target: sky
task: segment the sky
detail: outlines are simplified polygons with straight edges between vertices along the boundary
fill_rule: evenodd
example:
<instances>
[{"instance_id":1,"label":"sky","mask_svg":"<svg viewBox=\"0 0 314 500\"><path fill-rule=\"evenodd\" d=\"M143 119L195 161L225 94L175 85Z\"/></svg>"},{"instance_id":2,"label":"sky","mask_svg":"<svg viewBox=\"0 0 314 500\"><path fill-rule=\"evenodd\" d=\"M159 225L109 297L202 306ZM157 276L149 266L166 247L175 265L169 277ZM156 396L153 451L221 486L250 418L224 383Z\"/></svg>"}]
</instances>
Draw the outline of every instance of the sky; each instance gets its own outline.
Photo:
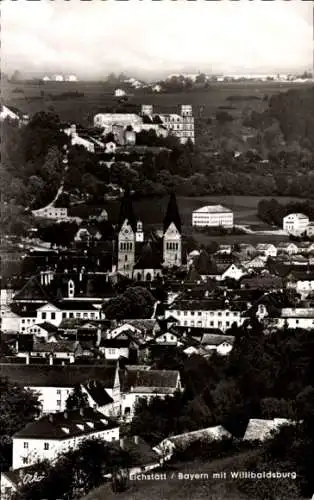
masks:
<instances>
[{"instance_id":1,"label":"sky","mask_svg":"<svg viewBox=\"0 0 314 500\"><path fill-rule=\"evenodd\" d=\"M94 0L90 1L72 0L41 0L37 1L21 0L2 0L1 5L1 70L9 74L15 70L30 74L62 73L75 74L80 78L95 79L104 77L111 72L122 72L134 76L153 79L177 72L199 72L234 74L296 72L312 69L313 53L313 1L291 0L242 0L238 1L224 0L213 1L163 0L159 1L147 0Z\"/></svg>"}]
</instances>

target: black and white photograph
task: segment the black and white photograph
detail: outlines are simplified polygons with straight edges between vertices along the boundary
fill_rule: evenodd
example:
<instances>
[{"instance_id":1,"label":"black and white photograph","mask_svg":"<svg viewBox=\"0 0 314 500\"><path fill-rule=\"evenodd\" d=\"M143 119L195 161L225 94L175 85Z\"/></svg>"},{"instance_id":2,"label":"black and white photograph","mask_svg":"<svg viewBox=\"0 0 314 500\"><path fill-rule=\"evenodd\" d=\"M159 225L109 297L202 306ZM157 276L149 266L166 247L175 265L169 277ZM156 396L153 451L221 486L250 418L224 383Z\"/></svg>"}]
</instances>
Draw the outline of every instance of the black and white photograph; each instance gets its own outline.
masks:
<instances>
[{"instance_id":1,"label":"black and white photograph","mask_svg":"<svg viewBox=\"0 0 314 500\"><path fill-rule=\"evenodd\" d=\"M0 500L314 500L314 1L294 0L5 0L1 1L0 218Z\"/></svg>"}]
</instances>

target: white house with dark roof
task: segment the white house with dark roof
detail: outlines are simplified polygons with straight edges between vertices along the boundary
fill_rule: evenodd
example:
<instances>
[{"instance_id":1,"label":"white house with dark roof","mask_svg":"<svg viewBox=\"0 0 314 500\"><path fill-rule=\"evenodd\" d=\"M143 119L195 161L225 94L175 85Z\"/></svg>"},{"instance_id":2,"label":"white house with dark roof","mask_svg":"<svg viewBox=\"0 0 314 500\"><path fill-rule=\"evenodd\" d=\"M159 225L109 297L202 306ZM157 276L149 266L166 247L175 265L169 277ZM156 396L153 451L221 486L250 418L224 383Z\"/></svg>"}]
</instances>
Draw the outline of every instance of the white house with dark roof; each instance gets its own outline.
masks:
<instances>
[{"instance_id":1,"label":"white house with dark roof","mask_svg":"<svg viewBox=\"0 0 314 500\"><path fill-rule=\"evenodd\" d=\"M182 391L180 372L176 370L160 370L140 369L136 367L134 368L127 368L122 376L122 399L121 403L122 407L122 416L127 421L131 421L134 415L135 408L137 403L140 399L145 399L149 401L153 398L158 397L163 399L167 396L172 396L178 391Z\"/></svg>"},{"instance_id":2,"label":"white house with dark roof","mask_svg":"<svg viewBox=\"0 0 314 500\"><path fill-rule=\"evenodd\" d=\"M307 228L309 224L309 217L304 214L300 213L291 213L289 214L283 218L283 230L287 232L288 234L297 235L301 235L305 233Z\"/></svg>"},{"instance_id":3,"label":"white house with dark roof","mask_svg":"<svg viewBox=\"0 0 314 500\"><path fill-rule=\"evenodd\" d=\"M81 386L82 390L89 396L89 402L90 406L100 411L103 411L105 392L112 400L108 414L118 415L120 411L120 381L118 371L118 367L116 364L80 365L69 364L64 366L60 365L44 365L32 364L30 365L20 364L1 365L0 372L0 377L7 378L13 383L19 386L37 393L41 408L41 412L45 414L65 411L67 398L73 391L75 386Z\"/></svg>"},{"instance_id":4,"label":"white house with dark roof","mask_svg":"<svg viewBox=\"0 0 314 500\"><path fill-rule=\"evenodd\" d=\"M167 307L165 314L166 319L171 316L177 319L180 326L203 328L218 328L224 331L231 327L233 323L240 327L245 320L245 314L249 305L244 301L227 301L220 299L205 298L200 300L182 300L179 298Z\"/></svg>"},{"instance_id":5,"label":"white house with dark roof","mask_svg":"<svg viewBox=\"0 0 314 500\"><path fill-rule=\"evenodd\" d=\"M202 337L201 342L201 347L205 348L205 350L213 352L214 351L221 355L227 355L232 351L235 339L235 336L209 334L205 333Z\"/></svg>"},{"instance_id":6,"label":"white house with dark roof","mask_svg":"<svg viewBox=\"0 0 314 500\"><path fill-rule=\"evenodd\" d=\"M220 205L208 205L195 210L192 213L192 226L201 227L215 227L232 228L234 223L234 216L232 210L229 209Z\"/></svg>"},{"instance_id":7,"label":"white house with dark roof","mask_svg":"<svg viewBox=\"0 0 314 500\"><path fill-rule=\"evenodd\" d=\"M61 453L77 447L84 441L93 438L99 438L109 442L119 441L119 426L117 422L106 417L101 413L91 408L85 408L80 410L74 410L46 415L43 416L37 420L28 424L24 428L13 435L13 451L12 468L15 469L25 466L34 464L39 461L48 460L53 462L57 457Z\"/></svg>"}]
</instances>

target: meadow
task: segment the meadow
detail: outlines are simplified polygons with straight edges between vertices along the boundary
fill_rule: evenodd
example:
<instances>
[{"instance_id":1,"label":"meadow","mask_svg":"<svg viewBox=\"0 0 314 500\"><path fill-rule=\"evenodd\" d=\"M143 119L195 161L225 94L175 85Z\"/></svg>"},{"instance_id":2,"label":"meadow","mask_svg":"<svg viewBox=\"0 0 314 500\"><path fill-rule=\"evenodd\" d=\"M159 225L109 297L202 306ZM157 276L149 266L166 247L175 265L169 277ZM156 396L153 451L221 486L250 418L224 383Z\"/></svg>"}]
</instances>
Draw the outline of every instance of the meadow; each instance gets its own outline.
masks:
<instances>
[{"instance_id":1,"label":"meadow","mask_svg":"<svg viewBox=\"0 0 314 500\"><path fill-rule=\"evenodd\" d=\"M37 82L2 82L2 98L4 103L14 106L31 115L39 111L45 111L54 110L60 117L62 121L78 123L85 126L92 126L93 116L99 112L105 112L107 108L118 104L118 100L114 96L114 88L108 88L107 84L100 82ZM257 111L262 111L268 105L264 97L293 88L303 88L305 84L270 82L237 82L223 83L213 83L208 90L198 90L187 92L153 94L144 89L134 90L127 103L140 107L142 103L155 105L157 111L170 112L176 112L181 104L192 104L195 117L209 117L220 107L231 108L230 112L235 116L242 113L243 109L248 107ZM256 99L231 101L227 98L231 96L244 97L255 95ZM78 92L78 96L61 97L61 94Z\"/></svg>"},{"instance_id":2,"label":"meadow","mask_svg":"<svg viewBox=\"0 0 314 500\"><path fill-rule=\"evenodd\" d=\"M221 204L233 210L234 214L234 222L238 225L249 225L253 230L272 229L257 218L257 206L260 200L266 197L242 196L225 196L186 197L177 197L178 206L182 221L184 234L193 236L198 242L205 245L214 240L223 243L228 243L236 241L252 243L282 241L288 237L276 234L268 235L259 235L251 234L211 236L193 230L191 223L192 211L201 207L207 204ZM159 198L146 198L133 201L135 215L143 222L146 229L153 227L157 227L161 228L168 202L168 197ZM106 201L104 205L109 215L109 219L114 223L117 222L120 204L119 200ZM71 209L71 215L84 218L94 209L85 205L80 205ZM284 204L294 201L300 201L300 199L289 197L275 197L278 201Z\"/></svg>"}]
</instances>

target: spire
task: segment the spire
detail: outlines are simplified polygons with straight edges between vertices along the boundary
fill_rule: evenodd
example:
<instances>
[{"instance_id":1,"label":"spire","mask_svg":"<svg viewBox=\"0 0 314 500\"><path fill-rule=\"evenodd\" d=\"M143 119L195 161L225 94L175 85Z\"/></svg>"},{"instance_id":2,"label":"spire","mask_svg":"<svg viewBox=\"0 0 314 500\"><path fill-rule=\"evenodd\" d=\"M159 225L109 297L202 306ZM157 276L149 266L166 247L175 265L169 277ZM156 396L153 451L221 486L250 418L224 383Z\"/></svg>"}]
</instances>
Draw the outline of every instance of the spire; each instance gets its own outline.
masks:
<instances>
[{"instance_id":1,"label":"spire","mask_svg":"<svg viewBox=\"0 0 314 500\"><path fill-rule=\"evenodd\" d=\"M125 189L124 195L121 201L120 209L118 219L118 229L120 230L121 227L126 219L127 219L132 228L135 233L136 229L136 218L134 213L133 206L129 189Z\"/></svg>"},{"instance_id":2,"label":"spire","mask_svg":"<svg viewBox=\"0 0 314 500\"><path fill-rule=\"evenodd\" d=\"M181 235L181 221L177 204L176 197L174 192L172 192L169 201L166 214L164 220L164 234L172 222L174 224Z\"/></svg>"}]
</instances>

